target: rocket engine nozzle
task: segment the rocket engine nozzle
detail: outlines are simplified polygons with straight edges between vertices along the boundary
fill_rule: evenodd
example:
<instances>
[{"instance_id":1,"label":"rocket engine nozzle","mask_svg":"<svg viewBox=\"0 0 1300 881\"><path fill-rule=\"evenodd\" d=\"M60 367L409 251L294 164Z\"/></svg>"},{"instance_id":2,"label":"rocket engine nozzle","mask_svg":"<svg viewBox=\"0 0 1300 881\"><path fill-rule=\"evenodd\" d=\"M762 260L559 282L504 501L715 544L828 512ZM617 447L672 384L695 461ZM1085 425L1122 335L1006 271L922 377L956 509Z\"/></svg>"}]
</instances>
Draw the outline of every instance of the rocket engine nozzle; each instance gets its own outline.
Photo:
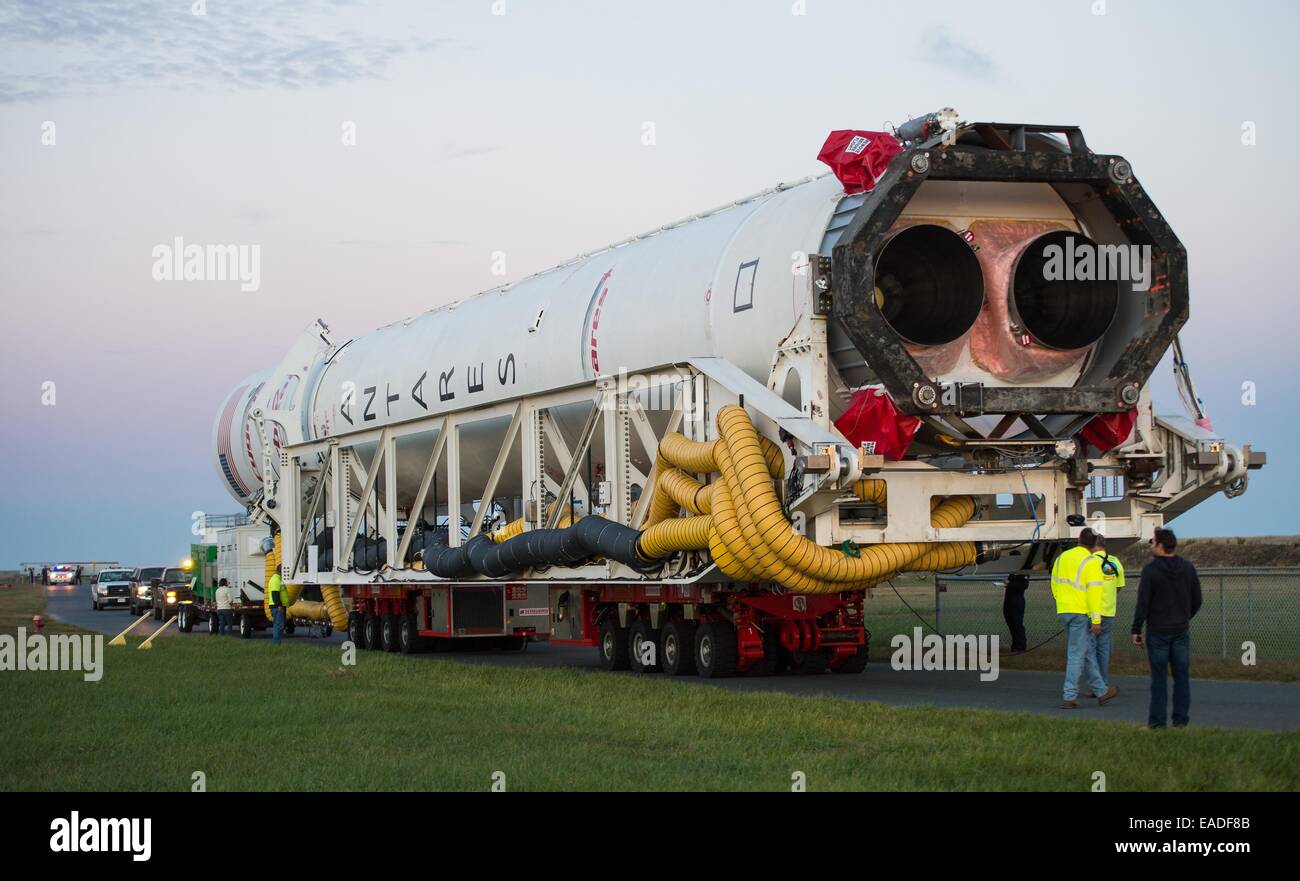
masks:
<instances>
[{"instance_id":1,"label":"rocket engine nozzle","mask_svg":"<svg viewBox=\"0 0 1300 881\"><path fill-rule=\"evenodd\" d=\"M876 303L887 323L906 342L921 346L937 346L953 342L968 332L978 318L984 301L984 278L978 259L968 243L959 235L946 227L930 224L919 224L901 230L885 245L876 263Z\"/></svg>"},{"instance_id":2,"label":"rocket engine nozzle","mask_svg":"<svg viewBox=\"0 0 1300 881\"><path fill-rule=\"evenodd\" d=\"M1098 245L1087 237L1075 232L1055 231L1038 237L1028 244L1017 259L1012 275L1010 298L1011 312L1022 330L1040 345L1057 350L1082 349L1100 340L1114 323L1119 303L1119 283L1115 280L1103 280L1093 277L1081 279L1069 271L1068 260L1061 258L1082 248L1097 253Z\"/></svg>"}]
</instances>

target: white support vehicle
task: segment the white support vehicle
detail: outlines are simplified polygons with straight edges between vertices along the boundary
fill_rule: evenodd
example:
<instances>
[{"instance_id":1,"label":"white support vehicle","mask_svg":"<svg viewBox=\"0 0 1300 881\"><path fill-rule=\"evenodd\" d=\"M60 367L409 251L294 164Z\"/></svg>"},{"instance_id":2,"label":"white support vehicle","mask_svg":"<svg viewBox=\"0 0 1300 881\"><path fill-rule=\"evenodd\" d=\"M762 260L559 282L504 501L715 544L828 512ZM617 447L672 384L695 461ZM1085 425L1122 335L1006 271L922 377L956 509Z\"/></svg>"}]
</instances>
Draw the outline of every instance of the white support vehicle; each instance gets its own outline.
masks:
<instances>
[{"instance_id":1,"label":"white support vehicle","mask_svg":"<svg viewBox=\"0 0 1300 881\"><path fill-rule=\"evenodd\" d=\"M128 608L130 604L134 570L128 569L109 569L100 571L90 587L92 609L97 611L107 608Z\"/></svg>"}]
</instances>

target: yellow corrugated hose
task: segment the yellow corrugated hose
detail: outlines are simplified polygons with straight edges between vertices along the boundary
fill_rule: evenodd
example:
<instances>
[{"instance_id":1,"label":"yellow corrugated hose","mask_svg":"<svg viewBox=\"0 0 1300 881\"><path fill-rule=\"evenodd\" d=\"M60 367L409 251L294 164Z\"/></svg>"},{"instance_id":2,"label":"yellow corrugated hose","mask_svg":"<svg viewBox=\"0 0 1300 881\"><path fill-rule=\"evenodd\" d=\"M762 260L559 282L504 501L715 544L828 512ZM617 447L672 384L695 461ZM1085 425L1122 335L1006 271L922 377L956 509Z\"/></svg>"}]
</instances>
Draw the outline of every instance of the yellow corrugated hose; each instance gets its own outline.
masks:
<instances>
[{"instance_id":1,"label":"yellow corrugated hose","mask_svg":"<svg viewBox=\"0 0 1300 881\"><path fill-rule=\"evenodd\" d=\"M711 496L713 490L690 478L688 473L712 473L719 470L715 452L718 441L692 441L677 432L670 432L661 440L656 457L656 478L650 505L643 528L650 528L663 521L677 516L680 508L685 507L694 514L708 513L708 509L699 504ZM772 478L780 478L785 473L784 457L780 447L765 437L759 436L763 455ZM697 510L682 502L674 491L684 497L689 491L703 487L696 504ZM683 476L690 482L682 481Z\"/></svg>"},{"instance_id":2,"label":"yellow corrugated hose","mask_svg":"<svg viewBox=\"0 0 1300 881\"><path fill-rule=\"evenodd\" d=\"M303 584L286 584L286 618L320 621L328 619L336 630L347 630L348 614L337 585L321 585L322 601L300 600ZM270 580L279 570L281 559L281 536L278 532L274 538L274 549L265 556L264 586L269 587ZM264 589L264 613L267 621L274 621L269 589Z\"/></svg>"},{"instance_id":3,"label":"yellow corrugated hose","mask_svg":"<svg viewBox=\"0 0 1300 881\"><path fill-rule=\"evenodd\" d=\"M919 542L882 544L863 548L854 557L840 549L821 547L796 531L787 519L773 488L773 451L779 459L780 448L758 434L745 410L731 405L718 414L719 439L708 443L690 442L678 435L666 436L658 454L664 462L656 492L698 516L668 519L651 525L644 531L637 549L649 560L677 551L709 549L720 570L738 580L772 580L801 593L835 593L872 587L900 572L956 568L973 563L977 552L972 542L925 543ZM958 528L974 516L975 506L972 498L963 496L943 500L933 508L931 524L938 528ZM854 493L863 501L884 505L888 499L884 481L867 479L855 484ZM720 471L720 479L710 486L709 515L700 500L703 486L683 472Z\"/></svg>"}]
</instances>

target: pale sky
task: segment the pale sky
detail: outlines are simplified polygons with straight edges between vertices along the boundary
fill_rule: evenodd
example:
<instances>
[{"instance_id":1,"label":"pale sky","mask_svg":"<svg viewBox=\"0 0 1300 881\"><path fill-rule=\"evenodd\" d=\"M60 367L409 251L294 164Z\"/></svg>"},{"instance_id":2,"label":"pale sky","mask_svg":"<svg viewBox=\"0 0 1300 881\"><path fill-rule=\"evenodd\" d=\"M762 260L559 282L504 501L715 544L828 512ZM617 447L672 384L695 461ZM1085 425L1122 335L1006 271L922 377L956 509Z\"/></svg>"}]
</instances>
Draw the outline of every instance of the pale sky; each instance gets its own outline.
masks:
<instances>
[{"instance_id":1,"label":"pale sky","mask_svg":"<svg viewBox=\"0 0 1300 881\"><path fill-rule=\"evenodd\" d=\"M967 119L1081 125L1094 150L1124 154L1189 251L1193 313L1182 338L1215 426L1233 443L1252 442L1271 457L1241 500L1213 499L1173 524L1183 535L1296 533L1297 374L1296 167L1297 4L1134 0L1064 0L905 3L766 0L327 2L206 2L206 16L193 15L192 1L6 2L0 8L0 289L5 317L0 390L0 568L35 559L115 559L127 564L171 561L186 552L192 511L234 511L211 463L210 432L219 402L243 375L277 362L308 320L321 316L341 340L503 282L491 274L493 251L506 253L508 280L774 184L823 171L815 156L830 129L872 128L951 105ZM154 245L185 240L260 245L261 290L241 293L236 283L164 283L151 278ZM1180 411L1166 362L1154 387L1164 412ZM1257 405L1242 404L1242 383L1256 383ZM355 125L356 146L341 143L344 124ZM46 382L55 383L55 406L41 403ZM1255 146L1242 144L1244 123L1257 131ZM656 144L643 144L644 124L653 123Z\"/></svg>"}]
</instances>

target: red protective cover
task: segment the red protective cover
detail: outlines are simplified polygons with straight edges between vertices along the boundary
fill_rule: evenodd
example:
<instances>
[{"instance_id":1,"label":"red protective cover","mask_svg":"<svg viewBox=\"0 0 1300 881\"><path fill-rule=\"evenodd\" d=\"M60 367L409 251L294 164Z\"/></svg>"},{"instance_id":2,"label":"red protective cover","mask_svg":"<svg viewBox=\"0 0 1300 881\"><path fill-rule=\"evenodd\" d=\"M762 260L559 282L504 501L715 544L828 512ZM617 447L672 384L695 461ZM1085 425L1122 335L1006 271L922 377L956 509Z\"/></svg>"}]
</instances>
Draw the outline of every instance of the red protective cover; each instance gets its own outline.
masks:
<instances>
[{"instance_id":1,"label":"red protective cover","mask_svg":"<svg viewBox=\"0 0 1300 881\"><path fill-rule=\"evenodd\" d=\"M1135 407L1124 413L1102 414L1094 418L1081 430L1080 435L1085 441L1103 453L1108 452L1123 443L1131 434L1138 415L1138 409Z\"/></svg>"},{"instance_id":2,"label":"red protective cover","mask_svg":"<svg viewBox=\"0 0 1300 881\"><path fill-rule=\"evenodd\" d=\"M887 461L898 461L902 459L921 425L921 419L900 413L887 393L882 389L863 389L854 393L848 408L835 423L835 427L855 446L861 447L863 443L868 443L868 453L883 455Z\"/></svg>"},{"instance_id":3,"label":"red protective cover","mask_svg":"<svg viewBox=\"0 0 1300 881\"><path fill-rule=\"evenodd\" d=\"M841 130L831 132L817 158L829 166L844 187L846 193L851 195L871 190L888 165L889 161L903 149L899 141L888 133L852 130Z\"/></svg>"}]
</instances>

